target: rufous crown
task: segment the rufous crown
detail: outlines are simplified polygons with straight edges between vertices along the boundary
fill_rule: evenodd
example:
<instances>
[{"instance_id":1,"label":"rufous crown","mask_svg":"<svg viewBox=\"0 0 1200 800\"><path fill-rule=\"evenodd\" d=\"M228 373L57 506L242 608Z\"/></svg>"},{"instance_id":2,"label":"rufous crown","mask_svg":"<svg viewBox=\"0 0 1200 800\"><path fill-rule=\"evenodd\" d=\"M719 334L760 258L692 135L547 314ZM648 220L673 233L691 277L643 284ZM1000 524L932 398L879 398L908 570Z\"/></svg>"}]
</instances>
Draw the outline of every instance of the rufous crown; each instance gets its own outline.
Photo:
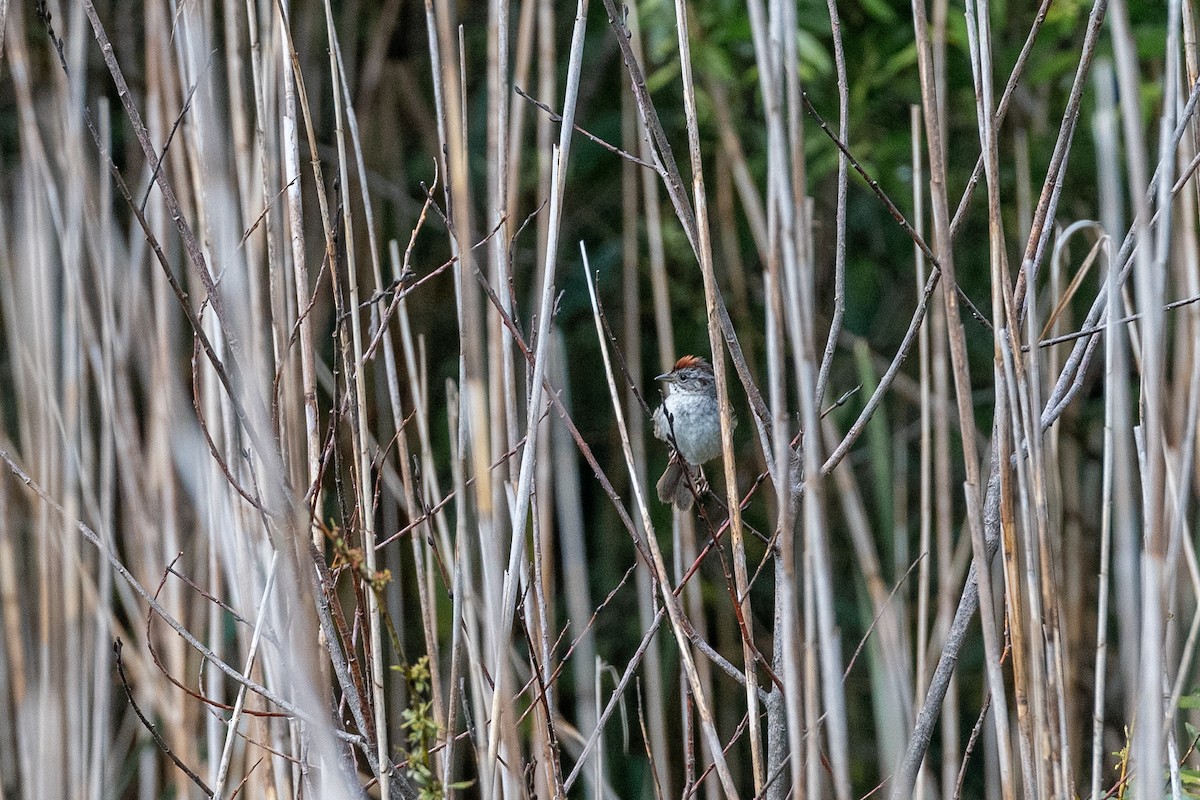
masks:
<instances>
[{"instance_id":1,"label":"rufous crown","mask_svg":"<svg viewBox=\"0 0 1200 800\"><path fill-rule=\"evenodd\" d=\"M674 371L678 371L690 367L694 368L699 367L709 367L708 363L704 358L693 355L684 355L674 364Z\"/></svg>"}]
</instances>

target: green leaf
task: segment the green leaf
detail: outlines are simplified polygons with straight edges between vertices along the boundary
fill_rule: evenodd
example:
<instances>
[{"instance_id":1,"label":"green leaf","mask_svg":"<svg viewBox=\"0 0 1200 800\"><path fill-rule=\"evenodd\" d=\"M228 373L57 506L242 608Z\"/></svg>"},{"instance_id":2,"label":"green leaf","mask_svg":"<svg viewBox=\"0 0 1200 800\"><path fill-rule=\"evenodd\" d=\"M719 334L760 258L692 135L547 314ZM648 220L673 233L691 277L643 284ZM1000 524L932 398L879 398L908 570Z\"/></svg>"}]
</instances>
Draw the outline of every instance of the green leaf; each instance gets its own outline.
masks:
<instances>
[{"instance_id":1,"label":"green leaf","mask_svg":"<svg viewBox=\"0 0 1200 800\"><path fill-rule=\"evenodd\" d=\"M664 87L680 76L680 63L677 59L668 62L650 74L646 79L646 85L649 92L653 93Z\"/></svg>"},{"instance_id":2,"label":"green leaf","mask_svg":"<svg viewBox=\"0 0 1200 800\"><path fill-rule=\"evenodd\" d=\"M833 74L833 62L830 52L825 45L809 32L802 29L797 32L800 64L800 73L803 80L810 81L822 76L828 76Z\"/></svg>"},{"instance_id":3,"label":"green leaf","mask_svg":"<svg viewBox=\"0 0 1200 800\"><path fill-rule=\"evenodd\" d=\"M861 0L860 5L864 11L876 21L884 23L892 23L896 21L897 16L893 8L883 0Z\"/></svg>"}]
</instances>

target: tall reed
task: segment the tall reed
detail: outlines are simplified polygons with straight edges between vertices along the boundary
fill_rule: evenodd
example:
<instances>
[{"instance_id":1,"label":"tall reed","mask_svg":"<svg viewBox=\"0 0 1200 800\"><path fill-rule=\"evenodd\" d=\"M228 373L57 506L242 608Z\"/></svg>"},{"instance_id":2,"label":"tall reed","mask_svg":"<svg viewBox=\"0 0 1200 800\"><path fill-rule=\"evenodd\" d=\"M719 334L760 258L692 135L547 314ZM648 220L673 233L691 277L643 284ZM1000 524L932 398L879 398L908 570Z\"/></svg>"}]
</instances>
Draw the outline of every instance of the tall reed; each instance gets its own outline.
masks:
<instances>
[{"instance_id":1,"label":"tall reed","mask_svg":"<svg viewBox=\"0 0 1200 800\"><path fill-rule=\"evenodd\" d=\"M1200 571L1192 533L1200 394L1198 197L1200 62L1192 4L1170 0L1164 19L1127 0L1096 0L1074 19L1045 0L1035 14L968 0L961 23L944 0L869 8L776 0L352 3L275 0L64 4L0 4L4 84L0 85L0 410L0 644L0 789L5 797L743 797L1183 797L1195 794ZM691 350L711 357L718 383L723 458L707 467L711 491L687 514L658 503L650 484L668 456L646 423L658 398L651 377ZM886 27L904 52L881 67L867 35ZM868 70L895 70L883 89Z\"/></svg>"}]
</instances>

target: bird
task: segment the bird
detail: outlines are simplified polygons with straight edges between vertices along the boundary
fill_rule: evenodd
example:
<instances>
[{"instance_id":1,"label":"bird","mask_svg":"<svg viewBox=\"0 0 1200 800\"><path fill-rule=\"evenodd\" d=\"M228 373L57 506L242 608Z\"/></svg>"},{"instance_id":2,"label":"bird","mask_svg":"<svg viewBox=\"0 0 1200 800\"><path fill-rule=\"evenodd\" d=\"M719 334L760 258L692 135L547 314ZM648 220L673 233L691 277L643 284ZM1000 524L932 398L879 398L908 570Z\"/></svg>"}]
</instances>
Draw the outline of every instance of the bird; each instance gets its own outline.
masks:
<instances>
[{"instance_id":1,"label":"bird","mask_svg":"<svg viewBox=\"0 0 1200 800\"><path fill-rule=\"evenodd\" d=\"M722 453L719 409L713 368L704 358L686 354L676 362L672 371L656 377L656 381L666 382L667 388L663 402L653 413L654 436L672 446L673 452L667 467L656 486L659 499L683 511L691 510L693 502L693 486L702 480L701 465Z\"/></svg>"}]
</instances>

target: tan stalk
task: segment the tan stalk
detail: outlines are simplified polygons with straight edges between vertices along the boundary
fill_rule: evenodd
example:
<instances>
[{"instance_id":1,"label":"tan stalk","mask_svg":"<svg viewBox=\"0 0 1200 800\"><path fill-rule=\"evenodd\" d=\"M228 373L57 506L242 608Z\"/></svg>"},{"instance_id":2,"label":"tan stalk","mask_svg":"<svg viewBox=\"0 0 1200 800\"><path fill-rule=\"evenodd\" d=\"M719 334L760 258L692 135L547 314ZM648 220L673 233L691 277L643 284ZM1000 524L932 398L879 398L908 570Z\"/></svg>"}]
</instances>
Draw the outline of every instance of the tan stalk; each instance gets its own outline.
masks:
<instances>
[{"instance_id":1,"label":"tan stalk","mask_svg":"<svg viewBox=\"0 0 1200 800\"><path fill-rule=\"evenodd\" d=\"M379 786L383 800L390 799L392 774L384 689L383 643L378 594L374 587L378 568L376 550L376 499L373 476L373 460L367 439L367 396L363 340L353 222L350 202L342 200L342 234L345 244L345 279L348 285L350 340L346 340L344 322L339 319L343 360L348 373L347 388L357 405L350 419L354 442L353 451L356 474L357 511L365 560L366 580L363 590L367 604L368 644L366 650L370 658L369 680L377 754L381 767ZM324 5L330 63L340 186L343 192L349 193L349 162L345 132L345 112L343 108L336 32L330 1L325 0ZM341 290L337 280L337 270L333 270L335 301ZM335 302L340 315L343 309Z\"/></svg>"},{"instance_id":2,"label":"tan stalk","mask_svg":"<svg viewBox=\"0 0 1200 800\"><path fill-rule=\"evenodd\" d=\"M516 588L519 567L524 557L533 465L540 419L546 396L541 390L547 358L559 230L565 186L565 171L570 145L581 67L584 34L586 27L587 0L580 0L573 29L568 79L563 106L563 119L555 164L553 187L549 206L550 223L542 282L543 291L538 312L537 352L535 357L529 395L526 442L522 455L519 481L516 488L516 505L512 514L511 537L500 605L495 611L496 651L493 656L495 686L491 707L488 748L488 764L496 765L501 728L501 700L507 691L506 680L509 662L506 653L515 610ZM489 776L487 790L492 791L500 771L495 769L496 775Z\"/></svg>"},{"instance_id":3,"label":"tan stalk","mask_svg":"<svg viewBox=\"0 0 1200 800\"><path fill-rule=\"evenodd\" d=\"M625 160L622 164L622 294L623 348L633 387L644 387L641 323L643 279L640 258L639 215L646 227L652 287L651 306L654 312L659 354L658 365L661 374L673 366L674 346L666 288L665 261L656 175ZM647 646L643 678L644 703L648 712L650 738L647 744L652 765L667 765L670 758L667 742L666 710L667 698L664 689L662 654L659 641L656 637ZM621 95L622 148L648 156L648 148L632 97L624 91ZM648 565L638 564L636 576L640 628L644 630L651 628L656 613L655 593ZM635 413L629 417L630 436L639 485L646 485L647 456L645 416ZM651 770L655 793L672 796L673 771L664 767ZM636 52L642 52L636 4L631 7L632 44ZM626 402L631 409L635 401L631 391L626 391ZM594 727L595 709L589 709ZM644 537L646 532L639 527L639 533Z\"/></svg>"},{"instance_id":4,"label":"tan stalk","mask_svg":"<svg viewBox=\"0 0 1200 800\"><path fill-rule=\"evenodd\" d=\"M1041 634L1035 621L1041 618L1036 592L1022 593L1019 576L1024 562L1027 575L1032 575L1029 564L1036 554L1016 548L1019 531L1029 537L1028 519L1018 519L1014 503L1024 484L1024 461L1018 456L1017 475L1007 468L1013 453L1018 453L1023 440L1019 404L1016 397L1015 377L1004 366L1006 351L1011 364L1012 336L1019 336L1019 319L1012 302L1000 198L999 144L995 135L989 4L987 0L967 1L967 27L976 97L977 121L987 184L994 357L995 412L993 448L997 450L1000 467L1001 530L1008 626L1013 649L1014 691L1018 715L1025 796L1036 797L1045 788L1044 755L1033 734L1044 718ZM964 437L963 454L967 469L967 500L976 570L980 588L980 611L984 637L989 691L992 695L992 714L996 733L1001 794L1007 799L1016 798L1005 685L1000 665L1000 644L992 606L987 545L981 523L972 518L978 496L977 452L973 436ZM961 423L974 418L963 393L969 391L962 326L956 311L947 306ZM952 259L943 264L949 280L955 280ZM935 222L939 199L935 191ZM947 229L938 229L939 239Z\"/></svg>"},{"instance_id":5,"label":"tan stalk","mask_svg":"<svg viewBox=\"0 0 1200 800\"><path fill-rule=\"evenodd\" d=\"M281 4L281 14L276 24L280 32L279 67L284 109L279 120L284 191L287 201L287 215L299 340L300 370L300 385L303 395L306 468L304 472L305 486L316 487L321 455L314 347L311 318L303 310L309 306L310 282L303 233L303 203L300 173L296 78L289 58L290 46ZM320 547L323 541L320 529L314 523L309 533L314 546ZM321 504L321 493L318 488L312 502L318 509ZM253 16L253 10L247 0L247 16Z\"/></svg>"},{"instance_id":6,"label":"tan stalk","mask_svg":"<svg viewBox=\"0 0 1200 800\"><path fill-rule=\"evenodd\" d=\"M669 578L641 487L636 481L637 471L635 467L626 424L608 353L607 341L600 318L592 276L586 252L581 241L581 253L607 378L610 395L621 436L622 448L634 495L641 518L657 579L676 639L684 671L693 696L696 710L700 717L704 740L710 751L719 779L727 797L735 799L739 796L723 754L723 749L715 728L712 708L701 685L687 635L684 631L686 623L678 598L670 590Z\"/></svg>"},{"instance_id":7,"label":"tan stalk","mask_svg":"<svg viewBox=\"0 0 1200 800\"><path fill-rule=\"evenodd\" d=\"M709 339L716 382L721 421L722 458L730 520L730 534L733 551L735 585L738 596L738 616L742 621L743 652L747 711L753 721L758 718L757 677L754 666L753 638L740 504L732 435L733 425L724 349L716 310L719 291L714 270L696 110L696 94L692 74L686 0L675 0L675 12L683 82L683 96L687 120L689 150L691 158L692 190L696 213L699 264L704 284ZM755 793L761 792L764 770L761 736L759 724L752 724L749 729L751 749L751 764ZM715 752L711 754L720 769L723 759ZM697 695L697 704L703 704L703 695ZM734 794L731 784L726 786L727 793ZM700 707L702 718L705 710Z\"/></svg>"},{"instance_id":8,"label":"tan stalk","mask_svg":"<svg viewBox=\"0 0 1200 800\"><path fill-rule=\"evenodd\" d=\"M931 376L930 325L923 325L918 338L919 412L919 477L918 556L921 560L917 580L914 698L922 695L927 683L931 574L933 556L932 537L934 522L933 495L933 425ZM913 213L914 229L923 236L925 231L924 172L921 143L921 116L919 107L913 104L910 108L911 161L913 173ZM917 292L923 286L927 269L923 251L914 244L915 279ZM914 786L914 798L925 798L925 782L929 773L923 763ZM914 705L912 712L915 716L917 710Z\"/></svg>"}]
</instances>

